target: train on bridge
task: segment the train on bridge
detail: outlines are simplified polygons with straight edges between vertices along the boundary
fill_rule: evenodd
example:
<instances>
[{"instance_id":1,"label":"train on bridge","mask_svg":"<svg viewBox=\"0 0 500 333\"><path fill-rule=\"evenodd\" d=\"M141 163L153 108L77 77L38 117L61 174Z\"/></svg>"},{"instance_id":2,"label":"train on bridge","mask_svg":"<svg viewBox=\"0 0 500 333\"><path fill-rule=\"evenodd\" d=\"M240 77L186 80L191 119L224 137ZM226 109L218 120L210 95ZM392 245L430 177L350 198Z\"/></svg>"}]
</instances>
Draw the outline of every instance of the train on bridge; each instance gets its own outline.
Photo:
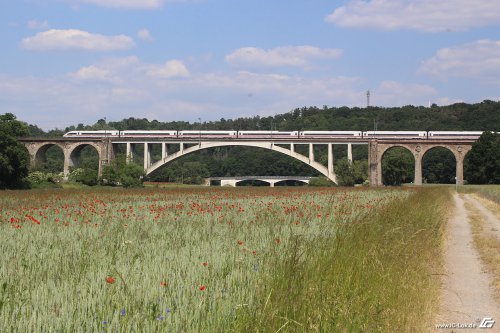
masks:
<instances>
[{"instance_id":1,"label":"train on bridge","mask_svg":"<svg viewBox=\"0 0 500 333\"><path fill-rule=\"evenodd\" d=\"M478 139L483 131L260 131L208 130L185 130L181 131L173 130L98 130L96 131L71 131L64 134L63 137L90 138L108 137L115 138L151 138L202 139L229 139L234 138L247 139L285 139L290 138L297 139L332 139L337 138L344 139L365 139L369 138L390 139L465 139Z\"/></svg>"}]
</instances>

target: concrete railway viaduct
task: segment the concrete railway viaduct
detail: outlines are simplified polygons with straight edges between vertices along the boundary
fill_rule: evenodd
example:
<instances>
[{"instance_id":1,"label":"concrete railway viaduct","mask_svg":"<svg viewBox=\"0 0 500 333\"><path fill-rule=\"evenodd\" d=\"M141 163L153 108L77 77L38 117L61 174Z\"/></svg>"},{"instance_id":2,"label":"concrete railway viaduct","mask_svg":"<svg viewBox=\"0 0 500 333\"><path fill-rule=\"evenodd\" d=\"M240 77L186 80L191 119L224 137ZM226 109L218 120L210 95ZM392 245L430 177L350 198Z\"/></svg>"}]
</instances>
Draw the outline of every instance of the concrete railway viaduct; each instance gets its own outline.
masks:
<instances>
[{"instance_id":1,"label":"concrete railway viaduct","mask_svg":"<svg viewBox=\"0 0 500 333\"><path fill-rule=\"evenodd\" d=\"M47 149L53 146L59 147L64 152L64 174L67 178L71 167L78 167L82 149L88 146L95 148L99 157L99 176L102 172L102 167L109 164L114 158L119 145L124 145L127 156L132 160L134 146L142 145L144 154L143 163L145 173L149 174L161 167L185 155L209 148L229 146L239 146L263 148L281 153L294 158L310 166L332 181L337 182L334 166L333 148L337 145L347 145L348 160L352 161L352 145L368 145L368 167L370 186L383 186L382 171L382 157L387 150L394 147L403 147L410 151L414 158L415 166L414 185L422 185L422 160L426 152L435 147L442 147L452 152L456 162L456 184L463 185L463 165L465 156L470 150L475 140L471 139L440 139L430 138L408 139L399 138L391 139L347 138L322 139L288 138L284 139L278 138L274 139L266 138L261 139L231 138L217 139L213 138L179 138L175 139L151 138L146 137L142 138L85 138L63 137L61 138L23 138L19 139L26 147L29 152L32 167L44 160ZM319 145L326 146L328 153L327 166L315 161L314 148ZM161 147L161 158L156 161L152 159L152 148L155 144ZM308 146L308 156L298 153L295 148L301 145ZM167 147L179 147L173 152L168 152Z\"/></svg>"}]
</instances>

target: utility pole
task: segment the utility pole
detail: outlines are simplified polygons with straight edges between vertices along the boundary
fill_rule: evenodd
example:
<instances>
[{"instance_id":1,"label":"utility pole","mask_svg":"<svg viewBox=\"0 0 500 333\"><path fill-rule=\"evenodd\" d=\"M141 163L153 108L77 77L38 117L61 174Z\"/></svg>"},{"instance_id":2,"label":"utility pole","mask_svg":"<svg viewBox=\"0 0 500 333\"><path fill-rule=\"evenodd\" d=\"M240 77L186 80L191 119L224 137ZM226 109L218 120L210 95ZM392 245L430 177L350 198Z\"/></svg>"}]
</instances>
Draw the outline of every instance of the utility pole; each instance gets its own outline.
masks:
<instances>
[{"instance_id":1,"label":"utility pole","mask_svg":"<svg viewBox=\"0 0 500 333\"><path fill-rule=\"evenodd\" d=\"M371 107L370 106L370 91L368 90L366 94L367 100L367 108Z\"/></svg>"}]
</instances>

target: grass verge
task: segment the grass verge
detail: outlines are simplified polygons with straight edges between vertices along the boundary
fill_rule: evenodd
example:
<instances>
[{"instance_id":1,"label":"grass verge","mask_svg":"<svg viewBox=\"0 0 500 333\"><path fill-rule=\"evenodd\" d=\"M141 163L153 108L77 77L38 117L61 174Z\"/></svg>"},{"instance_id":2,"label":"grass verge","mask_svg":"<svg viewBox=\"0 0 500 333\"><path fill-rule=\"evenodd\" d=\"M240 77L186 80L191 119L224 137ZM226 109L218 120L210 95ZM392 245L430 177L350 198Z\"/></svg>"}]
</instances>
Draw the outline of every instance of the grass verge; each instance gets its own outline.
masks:
<instances>
[{"instance_id":1,"label":"grass verge","mask_svg":"<svg viewBox=\"0 0 500 333\"><path fill-rule=\"evenodd\" d=\"M276 263L276 269L267 276L256 291L259 302L256 306L241 309L233 326L234 331L247 332L414 332L427 330L434 319L439 306L440 276L442 261L442 232L450 197L449 190L440 188L418 190L408 198L394 201L378 212L353 223L340 225L336 234L308 240L292 235L289 240L291 250L285 260Z\"/></svg>"},{"instance_id":2,"label":"grass verge","mask_svg":"<svg viewBox=\"0 0 500 333\"><path fill-rule=\"evenodd\" d=\"M496 235L488 231L483 216L480 211L467 201L466 206L470 220L472 229L474 244L485 266L491 274L493 279L493 285L495 293L495 298L500 302L500 241Z\"/></svg>"},{"instance_id":3,"label":"grass verge","mask_svg":"<svg viewBox=\"0 0 500 333\"><path fill-rule=\"evenodd\" d=\"M462 193L476 193L483 197L496 203L496 204L500 204L500 185L466 185L468 186L463 186L459 187L459 192Z\"/></svg>"}]
</instances>

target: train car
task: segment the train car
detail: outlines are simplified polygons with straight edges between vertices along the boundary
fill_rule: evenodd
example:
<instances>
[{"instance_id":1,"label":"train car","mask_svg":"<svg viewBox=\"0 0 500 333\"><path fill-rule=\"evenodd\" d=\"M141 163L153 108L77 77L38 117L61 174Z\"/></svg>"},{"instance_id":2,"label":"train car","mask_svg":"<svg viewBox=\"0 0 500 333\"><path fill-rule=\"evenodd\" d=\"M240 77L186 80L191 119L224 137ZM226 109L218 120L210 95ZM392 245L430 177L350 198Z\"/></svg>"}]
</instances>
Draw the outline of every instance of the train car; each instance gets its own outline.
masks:
<instances>
[{"instance_id":1,"label":"train car","mask_svg":"<svg viewBox=\"0 0 500 333\"><path fill-rule=\"evenodd\" d=\"M149 130L145 131L139 130L127 130L123 131L120 131L120 137L156 137L160 138L169 137L177 137L177 131L173 130Z\"/></svg>"},{"instance_id":2,"label":"train car","mask_svg":"<svg viewBox=\"0 0 500 333\"><path fill-rule=\"evenodd\" d=\"M63 137L100 137L117 136L119 135L119 131L115 130L98 130L96 131L71 131L64 134Z\"/></svg>"},{"instance_id":3,"label":"train car","mask_svg":"<svg viewBox=\"0 0 500 333\"><path fill-rule=\"evenodd\" d=\"M180 131L179 130L178 135L181 139L182 137L191 138L226 138L235 137L237 136L237 132L232 130L228 131L215 131L191 130L187 130L185 131Z\"/></svg>"},{"instance_id":4,"label":"train car","mask_svg":"<svg viewBox=\"0 0 500 333\"><path fill-rule=\"evenodd\" d=\"M464 138L469 139L475 139L479 138L482 134L484 132L480 131L430 131L429 134L429 138L450 139Z\"/></svg>"},{"instance_id":5,"label":"train car","mask_svg":"<svg viewBox=\"0 0 500 333\"><path fill-rule=\"evenodd\" d=\"M346 138L359 137L363 136L361 131L303 131L301 132L300 133L300 137L309 138Z\"/></svg>"},{"instance_id":6,"label":"train car","mask_svg":"<svg viewBox=\"0 0 500 333\"><path fill-rule=\"evenodd\" d=\"M365 131L367 132L363 132L363 137L372 138L398 138L419 139L426 138L427 136L427 132L423 131Z\"/></svg>"},{"instance_id":7,"label":"train car","mask_svg":"<svg viewBox=\"0 0 500 333\"><path fill-rule=\"evenodd\" d=\"M296 131L238 131L238 137L243 138L283 138L298 137L300 132Z\"/></svg>"}]
</instances>

